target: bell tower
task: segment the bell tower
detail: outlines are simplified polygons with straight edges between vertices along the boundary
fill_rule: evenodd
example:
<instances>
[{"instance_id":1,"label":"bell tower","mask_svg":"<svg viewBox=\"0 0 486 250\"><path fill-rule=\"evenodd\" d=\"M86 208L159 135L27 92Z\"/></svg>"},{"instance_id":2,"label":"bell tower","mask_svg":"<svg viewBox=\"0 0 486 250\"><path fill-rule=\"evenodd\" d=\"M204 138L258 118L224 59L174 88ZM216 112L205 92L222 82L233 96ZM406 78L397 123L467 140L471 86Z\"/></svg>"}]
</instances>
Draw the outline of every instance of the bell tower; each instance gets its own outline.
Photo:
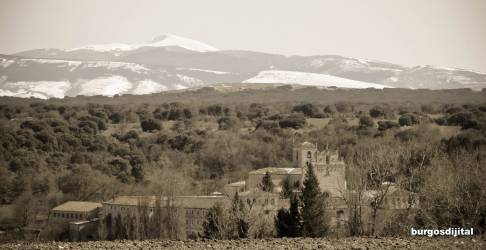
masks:
<instances>
[{"instance_id":1,"label":"bell tower","mask_svg":"<svg viewBox=\"0 0 486 250\"><path fill-rule=\"evenodd\" d=\"M293 148L293 167L302 169L301 184L302 184L305 177L308 162L312 164L316 176L318 180L321 191L329 193L333 197L341 196L343 192L347 189L346 176L346 166L343 160L340 158L337 150L330 150L328 146L321 153L318 149L316 145L309 142L304 142Z\"/></svg>"},{"instance_id":2,"label":"bell tower","mask_svg":"<svg viewBox=\"0 0 486 250\"><path fill-rule=\"evenodd\" d=\"M318 159L318 153L317 146L309 142L303 142L303 143L293 148L293 166L296 168L305 168L307 164L308 161L309 163L313 164L317 163Z\"/></svg>"}]
</instances>

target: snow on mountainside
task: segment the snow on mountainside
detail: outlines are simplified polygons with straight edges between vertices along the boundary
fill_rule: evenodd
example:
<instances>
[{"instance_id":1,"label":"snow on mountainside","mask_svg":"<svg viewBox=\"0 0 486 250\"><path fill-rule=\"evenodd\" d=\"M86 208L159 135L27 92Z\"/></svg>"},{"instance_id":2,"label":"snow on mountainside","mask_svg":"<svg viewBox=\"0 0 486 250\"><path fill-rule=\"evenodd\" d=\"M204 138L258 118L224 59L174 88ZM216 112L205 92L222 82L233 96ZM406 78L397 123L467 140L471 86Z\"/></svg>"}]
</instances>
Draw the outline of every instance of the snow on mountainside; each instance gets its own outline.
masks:
<instances>
[{"instance_id":1,"label":"snow on mountainside","mask_svg":"<svg viewBox=\"0 0 486 250\"><path fill-rule=\"evenodd\" d=\"M198 41L173 35L161 35L148 42L136 44L114 44L92 45L71 49L39 49L26 51L10 55L0 55L0 96L36 97L43 98L84 95L148 94L163 91L227 83L294 84L346 88L375 88L380 89L388 87L405 88L447 89L468 88L479 90L486 88L486 73L454 68L427 66L409 67L386 62L345 57L337 55L291 56L239 50L220 50Z\"/></svg>"},{"instance_id":2,"label":"snow on mountainside","mask_svg":"<svg viewBox=\"0 0 486 250\"><path fill-rule=\"evenodd\" d=\"M302 72L290 71L268 70L270 71L262 71L256 76L242 82L247 83L272 83L295 84L316 86L325 87L352 88L377 88L375 89L392 88L389 86L352 80L329 75L312 73Z\"/></svg>"},{"instance_id":3,"label":"snow on mountainside","mask_svg":"<svg viewBox=\"0 0 486 250\"><path fill-rule=\"evenodd\" d=\"M162 68L142 65L134 63L98 61L78 61L43 59L30 59L7 56L0 56L0 96L10 96L27 98L32 97L43 99L52 98L61 98L69 96L85 95L89 96L96 95L113 96L119 94L149 94L169 90L183 89L203 85L201 80L173 71L169 71Z\"/></svg>"},{"instance_id":4,"label":"snow on mountainside","mask_svg":"<svg viewBox=\"0 0 486 250\"><path fill-rule=\"evenodd\" d=\"M122 44L118 43L110 44L94 45L90 45L82 47L64 50L67 51L88 50L92 50L100 52L109 52L126 51L135 50L144 47L157 47L178 46L189 50L201 52L217 51L218 49L198 41L170 34L158 36L146 43L136 44Z\"/></svg>"},{"instance_id":5,"label":"snow on mountainside","mask_svg":"<svg viewBox=\"0 0 486 250\"><path fill-rule=\"evenodd\" d=\"M405 88L417 89L421 88L438 89L470 88L474 90L480 90L486 87L486 73L484 73L468 70L454 68L440 67L427 65L425 66L417 66L409 69L396 76L388 78L382 83Z\"/></svg>"}]
</instances>

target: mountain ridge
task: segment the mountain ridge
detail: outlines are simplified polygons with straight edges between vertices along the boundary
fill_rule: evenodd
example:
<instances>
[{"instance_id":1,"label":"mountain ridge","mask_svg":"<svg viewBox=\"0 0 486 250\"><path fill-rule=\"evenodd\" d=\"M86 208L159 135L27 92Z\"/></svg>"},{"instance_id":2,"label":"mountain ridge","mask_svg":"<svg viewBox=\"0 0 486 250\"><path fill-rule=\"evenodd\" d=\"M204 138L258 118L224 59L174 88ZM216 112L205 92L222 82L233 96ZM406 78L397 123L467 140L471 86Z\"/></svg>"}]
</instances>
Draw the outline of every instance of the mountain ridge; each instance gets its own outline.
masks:
<instances>
[{"instance_id":1,"label":"mountain ridge","mask_svg":"<svg viewBox=\"0 0 486 250\"><path fill-rule=\"evenodd\" d=\"M89 83L102 94L110 96L117 94L132 94L198 87L221 83L230 83L250 81L254 83L290 83L290 79L285 79L285 75L297 84L351 88L361 88L365 86L381 88L387 87L419 89L423 88L438 89L470 88L476 90L486 89L486 74L476 71L447 67L426 65L409 67L393 63L332 55L301 56L295 55L289 56L260 52L240 50L220 50L200 42L194 40L173 35L156 36L149 42L131 45L123 44L94 45L71 49L41 49L25 51L10 55L0 55L0 95L16 95L24 97L32 96L44 98L98 94L92 91L81 91L84 84ZM62 87L63 91L59 90L55 93L45 93L45 85L50 83ZM111 93L105 89L119 90ZM265 73L267 77L257 77ZM115 87L117 79L120 86ZM142 89L136 90L140 84ZM268 74L273 71L280 73ZM283 74L280 72L294 72Z\"/></svg>"}]
</instances>

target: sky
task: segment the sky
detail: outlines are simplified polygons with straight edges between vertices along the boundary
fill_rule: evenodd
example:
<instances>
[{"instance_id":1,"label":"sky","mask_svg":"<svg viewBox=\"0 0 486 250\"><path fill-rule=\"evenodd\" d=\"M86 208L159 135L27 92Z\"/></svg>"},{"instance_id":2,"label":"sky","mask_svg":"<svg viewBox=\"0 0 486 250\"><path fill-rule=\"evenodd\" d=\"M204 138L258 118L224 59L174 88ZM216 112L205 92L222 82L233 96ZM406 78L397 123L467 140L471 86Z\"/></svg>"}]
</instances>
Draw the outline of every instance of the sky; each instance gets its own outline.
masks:
<instances>
[{"instance_id":1,"label":"sky","mask_svg":"<svg viewBox=\"0 0 486 250\"><path fill-rule=\"evenodd\" d=\"M486 1L480 0L309 0L302 1L280 0L141 0L134 1L122 0L0 0L0 54L8 54L38 48L71 48L92 44L115 43L136 43L148 41L158 35L168 33L195 39L221 49L239 49L291 55L319 55L332 54L367 59L379 60L411 66L418 65L432 65L462 68L486 72Z\"/></svg>"}]
</instances>

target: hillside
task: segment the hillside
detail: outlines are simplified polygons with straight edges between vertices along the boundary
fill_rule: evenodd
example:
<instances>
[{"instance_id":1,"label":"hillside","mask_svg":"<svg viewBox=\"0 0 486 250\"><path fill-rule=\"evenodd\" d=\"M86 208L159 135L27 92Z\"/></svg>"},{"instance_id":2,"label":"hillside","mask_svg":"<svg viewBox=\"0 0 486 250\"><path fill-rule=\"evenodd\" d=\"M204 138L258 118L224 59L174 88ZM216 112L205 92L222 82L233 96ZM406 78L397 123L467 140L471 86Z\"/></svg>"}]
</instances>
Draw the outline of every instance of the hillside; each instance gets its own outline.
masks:
<instances>
[{"instance_id":1,"label":"hillside","mask_svg":"<svg viewBox=\"0 0 486 250\"><path fill-rule=\"evenodd\" d=\"M91 97L85 96L72 97L61 99L48 99L45 103L68 105L82 105L87 103L108 104L116 105L142 103L153 104L159 104L163 102L175 102L200 104L209 103L232 104L267 103L280 103L313 102L323 104L330 104L338 102L363 103L387 103L401 105L441 104L484 103L486 92L477 92L466 89L446 90L426 90L394 89L319 89L313 86L270 84L233 83L235 84L219 84L187 90L177 90L145 95L124 95L113 98L105 97L100 95ZM31 99L7 97L0 97L0 104L21 104L38 103L41 99Z\"/></svg>"}]
</instances>

